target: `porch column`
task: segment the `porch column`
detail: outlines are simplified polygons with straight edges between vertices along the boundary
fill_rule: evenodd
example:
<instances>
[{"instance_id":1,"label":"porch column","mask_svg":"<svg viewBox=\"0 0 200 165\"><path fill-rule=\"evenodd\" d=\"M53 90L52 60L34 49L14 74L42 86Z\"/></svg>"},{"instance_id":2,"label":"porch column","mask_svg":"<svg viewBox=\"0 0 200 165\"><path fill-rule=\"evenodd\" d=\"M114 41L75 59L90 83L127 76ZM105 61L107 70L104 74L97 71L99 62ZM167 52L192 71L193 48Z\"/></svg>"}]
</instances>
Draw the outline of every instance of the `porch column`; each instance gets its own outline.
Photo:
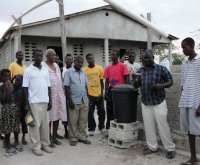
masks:
<instances>
[{"instance_id":1,"label":"porch column","mask_svg":"<svg viewBox=\"0 0 200 165\"><path fill-rule=\"evenodd\" d=\"M65 62L64 61L67 50L67 44L66 37L65 28L65 24L64 9L64 5L63 0L57 0L58 4L59 2L59 7L60 23L61 38L62 52L63 60L62 58L63 62L63 67L65 64Z\"/></svg>"},{"instance_id":2,"label":"porch column","mask_svg":"<svg viewBox=\"0 0 200 165\"><path fill-rule=\"evenodd\" d=\"M148 49L152 49L152 39L151 30L148 26L147 29L147 47ZM151 13L147 13L147 19L150 23L151 21Z\"/></svg>"},{"instance_id":3,"label":"porch column","mask_svg":"<svg viewBox=\"0 0 200 165\"><path fill-rule=\"evenodd\" d=\"M15 34L13 38L14 42L13 45L14 43L13 47L14 51L13 49L13 54L11 55L13 60L14 58L15 60L15 55L16 53L19 49L18 50L19 46L19 37L16 33L16 36Z\"/></svg>"},{"instance_id":4,"label":"porch column","mask_svg":"<svg viewBox=\"0 0 200 165\"><path fill-rule=\"evenodd\" d=\"M108 66L109 64L109 42L107 37L105 40L104 38L104 46L105 60L105 66Z\"/></svg>"},{"instance_id":5,"label":"porch column","mask_svg":"<svg viewBox=\"0 0 200 165\"><path fill-rule=\"evenodd\" d=\"M169 64L170 70L171 72L172 64L172 41L170 39L169 48Z\"/></svg>"}]
</instances>

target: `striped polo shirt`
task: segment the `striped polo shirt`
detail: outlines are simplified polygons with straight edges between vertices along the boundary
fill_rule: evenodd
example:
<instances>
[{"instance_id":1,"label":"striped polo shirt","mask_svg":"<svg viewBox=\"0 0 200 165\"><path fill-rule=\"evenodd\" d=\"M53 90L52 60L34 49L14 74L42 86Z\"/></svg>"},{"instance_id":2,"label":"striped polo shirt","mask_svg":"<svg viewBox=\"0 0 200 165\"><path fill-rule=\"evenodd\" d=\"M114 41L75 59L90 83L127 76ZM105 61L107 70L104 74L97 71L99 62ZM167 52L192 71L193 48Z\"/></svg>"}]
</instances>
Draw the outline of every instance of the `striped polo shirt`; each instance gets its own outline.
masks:
<instances>
[{"instance_id":1,"label":"striped polo shirt","mask_svg":"<svg viewBox=\"0 0 200 165\"><path fill-rule=\"evenodd\" d=\"M179 107L186 108L193 108L197 109L200 104L200 54L191 60L193 61L185 60L182 65L181 76L181 84L183 88L179 104Z\"/></svg>"}]
</instances>

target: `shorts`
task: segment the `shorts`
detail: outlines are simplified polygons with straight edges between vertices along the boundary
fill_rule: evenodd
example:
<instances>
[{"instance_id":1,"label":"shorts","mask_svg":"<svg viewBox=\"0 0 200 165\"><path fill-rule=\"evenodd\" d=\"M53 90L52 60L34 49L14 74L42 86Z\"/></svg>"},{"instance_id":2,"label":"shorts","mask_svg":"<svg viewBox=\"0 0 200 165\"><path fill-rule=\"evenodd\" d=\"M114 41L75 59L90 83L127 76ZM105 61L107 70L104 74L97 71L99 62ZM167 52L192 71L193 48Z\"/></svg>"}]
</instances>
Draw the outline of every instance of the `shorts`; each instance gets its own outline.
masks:
<instances>
[{"instance_id":1,"label":"shorts","mask_svg":"<svg viewBox=\"0 0 200 165\"><path fill-rule=\"evenodd\" d=\"M196 114L196 109L192 108L180 108L180 127L182 131L187 132L188 132L193 135L200 135L200 117L197 117Z\"/></svg>"}]
</instances>

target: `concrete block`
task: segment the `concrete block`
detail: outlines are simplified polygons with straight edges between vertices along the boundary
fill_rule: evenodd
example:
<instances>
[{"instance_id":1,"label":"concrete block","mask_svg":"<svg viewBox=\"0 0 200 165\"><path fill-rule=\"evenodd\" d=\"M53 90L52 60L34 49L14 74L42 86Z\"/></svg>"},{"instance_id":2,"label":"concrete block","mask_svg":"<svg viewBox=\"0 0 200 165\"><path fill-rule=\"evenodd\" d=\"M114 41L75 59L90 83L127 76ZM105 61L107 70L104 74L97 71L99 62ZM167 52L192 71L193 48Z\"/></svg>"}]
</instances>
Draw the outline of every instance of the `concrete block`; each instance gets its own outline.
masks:
<instances>
[{"instance_id":1,"label":"concrete block","mask_svg":"<svg viewBox=\"0 0 200 165\"><path fill-rule=\"evenodd\" d=\"M109 132L109 134L108 134L110 138L112 138L124 141L124 140L128 140L137 139L138 137L138 130L133 131L129 131L123 132L125 131L120 131L112 129L110 129Z\"/></svg>"},{"instance_id":2,"label":"concrete block","mask_svg":"<svg viewBox=\"0 0 200 165\"><path fill-rule=\"evenodd\" d=\"M110 129L112 129L122 131L133 131L138 129L139 127L139 122L127 123L116 123L116 122L112 120L110 123Z\"/></svg>"},{"instance_id":3,"label":"concrete block","mask_svg":"<svg viewBox=\"0 0 200 165\"><path fill-rule=\"evenodd\" d=\"M137 144L137 140L134 139L130 140L124 140L126 141L119 140L112 138L108 138L108 144L115 147L119 148L123 148L121 149L126 148L130 148L132 146Z\"/></svg>"}]
</instances>

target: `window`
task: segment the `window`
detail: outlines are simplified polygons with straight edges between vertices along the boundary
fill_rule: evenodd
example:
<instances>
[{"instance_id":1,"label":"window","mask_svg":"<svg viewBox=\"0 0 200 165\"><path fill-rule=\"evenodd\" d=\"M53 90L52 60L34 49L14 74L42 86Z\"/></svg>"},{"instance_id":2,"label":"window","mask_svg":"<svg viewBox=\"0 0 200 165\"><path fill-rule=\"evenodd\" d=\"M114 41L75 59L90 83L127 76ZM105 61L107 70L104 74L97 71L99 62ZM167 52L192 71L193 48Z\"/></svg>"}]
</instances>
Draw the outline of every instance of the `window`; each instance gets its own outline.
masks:
<instances>
[{"instance_id":1,"label":"window","mask_svg":"<svg viewBox=\"0 0 200 165\"><path fill-rule=\"evenodd\" d=\"M29 61L29 62L33 61L33 50L37 48L37 44L35 43L30 43L26 42L25 45L25 59L24 57L25 61Z\"/></svg>"},{"instance_id":2,"label":"window","mask_svg":"<svg viewBox=\"0 0 200 165\"><path fill-rule=\"evenodd\" d=\"M102 53L103 51L102 55L103 53L102 60L104 63L105 61L105 54L104 45L102 45ZM109 62L111 62L111 54L112 48L113 47L109 46L109 51L108 49L109 53L108 51L109 55Z\"/></svg>"},{"instance_id":3,"label":"window","mask_svg":"<svg viewBox=\"0 0 200 165\"><path fill-rule=\"evenodd\" d=\"M83 45L81 44L74 44L73 47L73 54L74 58L79 55L82 55L83 57Z\"/></svg>"}]
</instances>

